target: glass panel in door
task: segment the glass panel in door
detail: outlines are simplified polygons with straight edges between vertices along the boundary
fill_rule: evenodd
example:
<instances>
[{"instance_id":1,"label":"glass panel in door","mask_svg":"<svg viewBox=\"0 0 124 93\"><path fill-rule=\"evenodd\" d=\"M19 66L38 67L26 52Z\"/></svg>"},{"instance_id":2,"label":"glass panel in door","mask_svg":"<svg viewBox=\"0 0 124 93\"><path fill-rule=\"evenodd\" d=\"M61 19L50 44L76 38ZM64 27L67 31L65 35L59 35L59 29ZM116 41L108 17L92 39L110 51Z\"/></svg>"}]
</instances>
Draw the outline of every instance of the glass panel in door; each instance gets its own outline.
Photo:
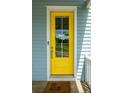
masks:
<instances>
[{"instance_id":1,"label":"glass panel in door","mask_svg":"<svg viewBox=\"0 0 124 93\"><path fill-rule=\"evenodd\" d=\"M55 47L56 45L55 51L56 55L55 53L56 57L69 57L69 17L67 16L56 16L55 21L55 25L56 23L55 28L56 32L55 30L56 34L55 36L56 40L55 38L56 43L54 44L56 44Z\"/></svg>"}]
</instances>

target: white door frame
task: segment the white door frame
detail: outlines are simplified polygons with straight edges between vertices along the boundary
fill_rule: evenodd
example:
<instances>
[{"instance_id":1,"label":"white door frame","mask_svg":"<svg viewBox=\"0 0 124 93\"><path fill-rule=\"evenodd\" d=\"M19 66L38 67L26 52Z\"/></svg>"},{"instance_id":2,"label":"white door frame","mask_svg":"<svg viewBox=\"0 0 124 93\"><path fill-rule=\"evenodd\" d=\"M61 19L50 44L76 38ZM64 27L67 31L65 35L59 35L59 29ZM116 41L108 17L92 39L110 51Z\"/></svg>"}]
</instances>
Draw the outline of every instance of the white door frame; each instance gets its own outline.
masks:
<instances>
[{"instance_id":1,"label":"white door frame","mask_svg":"<svg viewBox=\"0 0 124 93\"><path fill-rule=\"evenodd\" d=\"M47 44L48 42L47 47L47 81L52 80L67 80L71 81L76 79L76 74L77 70L76 72L77 68L77 6L47 6L47 18L46 16L47 20L46 18L47 22L46 21L47 29ZM74 77L72 78L50 78L50 11L74 11Z\"/></svg>"}]
</instances>

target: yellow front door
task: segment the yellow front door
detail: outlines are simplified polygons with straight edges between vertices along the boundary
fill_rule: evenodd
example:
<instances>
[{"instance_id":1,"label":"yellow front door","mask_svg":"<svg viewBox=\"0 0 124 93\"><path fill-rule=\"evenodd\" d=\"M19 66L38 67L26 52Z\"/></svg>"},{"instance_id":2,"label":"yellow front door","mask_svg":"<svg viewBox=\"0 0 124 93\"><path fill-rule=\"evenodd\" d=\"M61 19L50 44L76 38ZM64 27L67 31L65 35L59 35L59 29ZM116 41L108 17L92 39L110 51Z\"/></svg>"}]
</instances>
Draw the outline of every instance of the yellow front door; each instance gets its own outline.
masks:
<instances>
[{"instance_id":1,"label":"yellow front door","mask_svg":"<svg viewBox=\"0 0 124 93\"><path fill-rule=\"evenodd\" d=\"M50 58L51 64L50 64L51 66L50 71L52 75L59 74L67 75L72 74L70 75L74 74L74 16L73 12L69 11L71 12L54 12L54 11L50 13Z\"/></svg>"}]
</instances>

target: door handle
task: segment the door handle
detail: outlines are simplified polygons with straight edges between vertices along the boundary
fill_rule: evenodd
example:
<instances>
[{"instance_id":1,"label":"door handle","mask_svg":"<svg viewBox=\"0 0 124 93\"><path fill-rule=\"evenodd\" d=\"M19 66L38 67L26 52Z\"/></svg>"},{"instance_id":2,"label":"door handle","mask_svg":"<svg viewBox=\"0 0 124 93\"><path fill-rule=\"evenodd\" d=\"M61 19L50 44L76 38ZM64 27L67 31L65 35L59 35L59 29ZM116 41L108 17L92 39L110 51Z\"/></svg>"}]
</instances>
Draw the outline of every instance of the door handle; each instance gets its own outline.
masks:
<instances>
[{"instance_id":1,"label":"door handle","mask_svg":"<svg viewBox=\"0 0 124 93\"><path fill-rule=\"evenodd\" d=\"M47 41L48 46L49 45L49 41Z\"/></svg>"}]
</instances>

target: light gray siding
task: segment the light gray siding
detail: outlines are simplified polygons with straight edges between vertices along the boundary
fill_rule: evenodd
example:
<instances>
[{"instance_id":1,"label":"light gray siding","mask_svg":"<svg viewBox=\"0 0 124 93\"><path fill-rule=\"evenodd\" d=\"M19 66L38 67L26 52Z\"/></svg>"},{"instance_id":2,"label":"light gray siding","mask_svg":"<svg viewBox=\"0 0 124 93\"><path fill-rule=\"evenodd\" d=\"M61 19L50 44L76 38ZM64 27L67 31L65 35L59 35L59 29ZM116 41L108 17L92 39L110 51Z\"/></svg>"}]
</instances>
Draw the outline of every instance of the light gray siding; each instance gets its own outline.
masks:
<instances>
[{"instance_id":1,"label":"light gray siding","mask_svg":"<svg viewBox=\"0 0 124 93\"><path fill-rule=\"evenodd\" d=\"M83 57L85 54L86 53L90 55L90 48L91 34L90 30L91 24L90 25L91 17L90 12L85 8L85 4L83 0L33 0L32 3L32 80L46 80L47 78L47 39L46 22L46 6L49 5L66 6L78 6L77 13L77 60L79 64L77 64L77 67L81 72L78 72L77 73L77 78L80 79L81 79L82 74L82 68L83 70L82 66L80 69L78 67L79 67L83 65L84 59ZM80 73L81 73L81 75L79 75Z\"/></svg>"},{"instance_id":2,"label":"light gray siding","mask_svg":"<svg viewBox=\"0 0 124 93\"><path fill-rule=\"evenodd\" d=\"M91 9L88 9L80 7L78 8L77 21L77 58L78 62L77 67L77 79L85 80L83 79L85 79L84 76L85 73L84 68L84 61L85 55L89 55L90 57L91 53L91 11L90 13Z\"/></svg>"}]
</instances>

